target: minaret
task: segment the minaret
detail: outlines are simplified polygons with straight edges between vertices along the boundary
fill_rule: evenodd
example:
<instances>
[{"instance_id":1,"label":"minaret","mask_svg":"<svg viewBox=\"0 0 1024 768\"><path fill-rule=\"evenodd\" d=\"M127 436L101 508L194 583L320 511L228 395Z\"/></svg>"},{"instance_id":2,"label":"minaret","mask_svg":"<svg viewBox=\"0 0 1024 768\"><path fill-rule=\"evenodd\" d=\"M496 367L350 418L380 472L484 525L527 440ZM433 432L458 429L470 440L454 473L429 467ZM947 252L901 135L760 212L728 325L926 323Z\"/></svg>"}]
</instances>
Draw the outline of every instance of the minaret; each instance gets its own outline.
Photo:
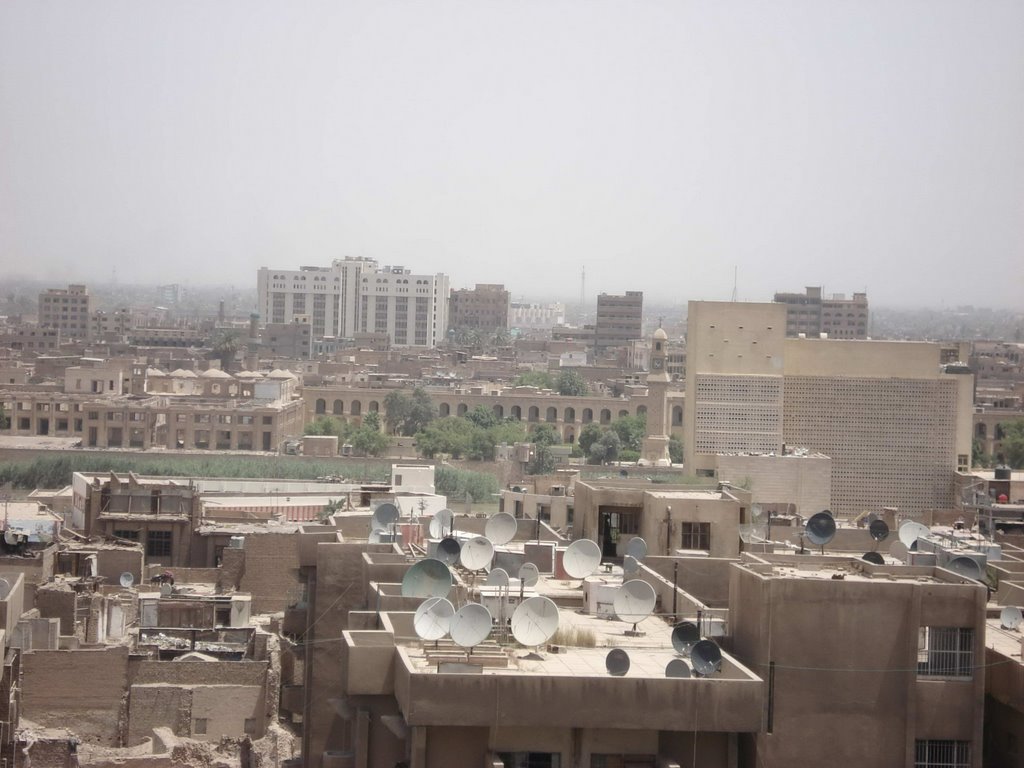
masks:
<instances>
[{"instance_id":1,"label":"minaret","mask_svg":"<svg viewBox=\"0 0 1024 768\"><path fill-rule=\"evenodd\" d=\"M670 466L668 447L669 442L668 429L668 409L667 400L670 378L666 370L667 344L668 337L663 329L658 328L653 335L651 342L650 371L647 379L648 389L647 418L647 435L643 441L640 462L647 465Z\"/></svg>"}]
</instances>

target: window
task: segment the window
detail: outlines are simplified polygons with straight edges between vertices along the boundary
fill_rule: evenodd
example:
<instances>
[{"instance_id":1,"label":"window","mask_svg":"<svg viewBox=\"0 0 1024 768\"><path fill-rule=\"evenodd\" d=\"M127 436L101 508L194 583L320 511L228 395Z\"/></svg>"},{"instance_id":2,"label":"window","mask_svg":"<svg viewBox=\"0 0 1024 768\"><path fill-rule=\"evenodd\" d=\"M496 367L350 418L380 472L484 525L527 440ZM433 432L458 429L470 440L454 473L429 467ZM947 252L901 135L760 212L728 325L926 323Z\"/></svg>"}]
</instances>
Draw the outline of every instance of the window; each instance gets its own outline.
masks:
<instances>
[{"instance_id":1,"label":"window","mask_svg":"<svg viewBox=\"0 0 1024 768\"><path fill-rule=\"evenodd\" d=\"M208 718L195 718L193 730L193 735L207 735Z\"/></svg>"},{"instance_id":2,"label":"window","mask_svg":"<svg viewBox=\"0 0 1024 768\"><path fill-rule=\"evenodd\" d=\"M918 671L919 676L954 677L970 678L973 672L974 632L973 628L921 627L919 636Z\"/></svg>"},{"instance_id":3,"label":"window","mask_svg":"<svg viewBox=\"0 0 1024 768\"><path fill-rule=\"evenodd\" d=\"M114 537L132 541L139 541L139 530L118 529L114 529L113 533Z\"/></svg>"},{"instance_id":4,"label":"window","mask_svg":"<svg viewBox=\"0 0 1024 768\"><path fill-rule=\"evenodd\" d=\"M499 752L498 756L506 768L561 768L560 753L506 752Z\"/></svg>"},{"instance_id":5,"label":"window","mask_svg":"<svg viewBox=\"0 0 1024 768\"><path fill-rule=\"evenodd\" d=\"M711 524L708 522L683 522L680 524L681 532L681 548L692 550L710 550L710 540Z\"/></svg>"},{"instance_id":6,"label":"window","mask_svg":"<svg viewBox=\"0 0 1024 768\"><path fill-rule=\"evenodd\" d=\"M915 745L915 768L967 768L971 765L970 752L970 742L949 740L916 740Z\"/></svg>"},{"instance_id":7,"label":"window","mask_svg":"<svg viewBox=\"0 0 1024 768\"><path fill-rule=\"evenodd\" d=\"M169 557L171 554L172 540L172 531L149 531L147 538L147 557Z\"/></svg>"},{"instance_id":8,"label":"window","mask_svg":"<svg viewBox=\"0 0 1024 768\"><path fill-rule=\"evenodd\" d=\"M258 738L257 718L244 718L244 732L251 737Z\"/></svg>"}]
</instances>

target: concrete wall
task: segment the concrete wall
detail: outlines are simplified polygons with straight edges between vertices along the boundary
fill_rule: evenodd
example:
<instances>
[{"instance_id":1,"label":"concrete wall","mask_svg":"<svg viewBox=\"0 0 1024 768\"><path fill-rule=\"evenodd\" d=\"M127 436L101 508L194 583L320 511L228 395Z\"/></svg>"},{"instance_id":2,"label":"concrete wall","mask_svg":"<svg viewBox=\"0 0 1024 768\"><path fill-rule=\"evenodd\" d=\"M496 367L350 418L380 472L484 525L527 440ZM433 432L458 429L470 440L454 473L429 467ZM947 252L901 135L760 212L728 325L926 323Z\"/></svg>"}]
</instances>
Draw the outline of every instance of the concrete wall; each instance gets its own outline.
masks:
<instances>
[{"instance_id":1,"label":"concrete wall","mask_svg":"<svg viewBox=\"0 0 1024 768\"><path fill-rule=\"evenodd\" d=\"M283 611L301 592L299 577L299 533L262 533L246 535L244 547L245 559L245 569L239 584L239 589L252 595L252 614Z\"/></svg>"},{"instance_id":2,"label":"concrete wall","mask_svg":"<svg viewBox=\"0 0 1024 768\"><path fill-rule=\"evenodd\" d=\"M831 482L832 460L824 456L717 455L716 460L718 479L742 485L751 491L753 503L793 503L797 513L806 516L831 507Z\"/></svg>"}]
</instances>

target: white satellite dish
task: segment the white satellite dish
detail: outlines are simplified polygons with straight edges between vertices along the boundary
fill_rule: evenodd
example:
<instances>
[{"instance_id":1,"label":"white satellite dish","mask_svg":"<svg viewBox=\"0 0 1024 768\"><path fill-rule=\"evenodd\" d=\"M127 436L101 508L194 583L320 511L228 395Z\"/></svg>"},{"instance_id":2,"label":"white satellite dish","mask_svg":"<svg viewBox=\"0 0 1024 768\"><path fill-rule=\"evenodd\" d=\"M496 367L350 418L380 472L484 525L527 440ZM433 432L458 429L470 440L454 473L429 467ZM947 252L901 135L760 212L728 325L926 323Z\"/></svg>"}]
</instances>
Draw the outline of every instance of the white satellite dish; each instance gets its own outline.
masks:
<instances>
[{"instance_id":1,"label":"white satellite dish","mask_svg":"<svg viewBox=\"0 0 1024 768\"><path fill-rule=\"evenodd\" d=\"M468 603L458 610L452 617L449 630L452 641L464 648L470 648L484 641L489 636L492 626L492 617L486 607L478 603Z\"/></svg>"},{"instance_id":2,"label":"white satellite dish","mask_svg":"<svg viewBox=\"0 0 1024 768\"><path fill-rule=\"evenodd\" d=\"M518 577L524 587L532 587L536 585L539 579L539 570L535 564L531 563L526 563L519 568Z\"/></svg>"},{"instance_id":3,"label":"white satellite dish","mask_svg":"<svg viewBox=\"0 0 1024 768\"><path fill-rule=\"evenodd\" d=\"M437 559L450 566L456 564L460 558L461 546L458 540L451 537L442 539L438 544L436 554Z\"/></svg>"},{"instance_id":4,"label":"white satellite dish","mask_svg":"<svg viewBox=\"0 0 1024 768\"><path fill-rule=\"evenodd\" d=\"M559 621L559 612L556 604L547 597L535 596L524 600L516 609L511 619L511 628L513 636L521 645L528 647L540 646L547 642L554 634L558 627Z\"/></svg>"},{"instance_id":5,"label":"white satellite dish","mask_svg":"<svg viewBox=\"0 0 1024 768\"><path fill-rule=\"evenodd\" d=\"M386 531L399 519L400 515L399 509L395 504L388 502L383 502L377 507L372 516L371 521L371 528L375 531Z\"/></svg>"},{"instance_id":6,"label":"white satellite dish","mask_svg":"<svg viewBox=\"0 0 1024 768\"><path fill-rule=\"evenodd\" d=\"M406 573L401 583L401 593L403 597L425 598L434 597L446 597L451 590L453 579L451 572L446 564L439 560L428 558L415 563Z\"/></svg>"},{"instance_id":7,"label":"white satellite dish","mask_svg":"<svg viewBox=\"0 0 1024 768\"><path fill-rule=\"evenodd\" d=\"M8 580L4 578L0 578L0 599L6 599L10 592L12 588L11 584Z\"/></svg>"},{"instance_id":8,"label":"white satellite dish","mask_svg":"<svg viewBox=\"0 0 1024 768\"><path fill-rule=\"evenodd\" d=\"M468 541L462 546L459 558L462 566L468 570L473 571L482 569L489 565L494 556L494 549L490 539L481 536Z\"/></svg>"},{"instance_id":9,"label":"white satellite dish","mask_svg":"<svg viewBox=\"0 0 1024 768\"><path fill-rule=\"evenodd\" d=\"M616 590L613 605L614 612L619 619L635 625L649 616L654 609L657 601L657 596L652 586L646 582L638 579L634 579L626 582Z\"/></svg>"},{"instance_id":10,"label":"white satellite dish","mask_svg":"<svg viewBox=\"0 0 1024 768\"><path fill-rule=\"evenodd\" d=\"M133 586L134 582L134 575L130 572L123 572L119 578L119 582L120 586L127 589Z\"/></svg>"},{"instance_id":11,"label":"white satellite dish","mask_svg":"<svg viewBox=\"0 0 1024 768\"><path fill-rule=\"evenodd\" d=\"M509 587L509 575L503 568L494 568L488 575L484 582L486 586Z\"/></svg>"},{"instance_id":12,"label":"white satellite dish","mask_svg":"<svg viewBox=\"0 0 1024 768\"><path fill-rule=\"evenodd\" d=\"M639 561L634 557L630 555L625 555L623 559L623 571L625 575L630 576L636 574L639 570Z\"/></svg>"},{"instance_id":13,"label":"white satellite dish","mask_svg":"<svg viewBox=\"0 0 1024 768\"><path fill-rule=\"evenodd\" d=\"M899 539L908 549L912 549L919 538L929 535L930 531L929 527L914 521L907 521L900 525L898 532Z\"/></svg>"},{"instance_id":14,"label":"white satellite dish","mask_svg":"<svg viewBox=\"0 0 1024 768\"><path fill-rule=\"evenodd\" d=\"M368 543L378 544L383 542L383 536L382 538L383 531L379 530L371 530L368 536Z\"/></svg>"},{"instance_id":15,"label":"white satellite dish","mask_svg":"<svg viewBox=\"0 0 1024 768\"><path fill-rule=\"evenodd\" d=\"M1024 617L1020 608L1013 606L1007 606L1002 609L1000 616L1000 620L1002 628L1010 630L1015 630L1021 623Z\"/></svg>"},{"instance_id":16,"label":"white satellite dish","mask_svg":"<svg viewBox=\"0 0 1024 768\"><path fill-rule=\"evenodd\" d=\"M446 598L437 597L426 599L417 609L414 616L414 630L421 639L429 641L436 641L448 634L451 620L455 613L454 606Z\"/></svg>"},{"instance_id":17,"label":"white satellite dish","mask_svg":"<svg viewBox=\"0 0 1024 768\"><path fill-rule=\"evenodd\" d=\"M595 542L589 539L579 539L571 543L564 552L563 559L563 567L568 577L576 579L583 579L592 574L600 564L601 556L601 550Z\"/></svg>"},{"instance_id":18,"label":"white satellite dish","mask_svg":"<svg viewBox=\"0 0 1024 768\"><path fill-rule=\"evenodd\" d=\"M453 529L454 517L454 513L449 509L441 509L434 515L429 524L429 534L432 538L439 539L451 533Z\"/></svg>"},{"instance_id":19,"label":"white satellite dish","mask_svg":"<svg viewBox=\"0 0 1024 768\"><path fill-rule=\"evenodd\" d=\"M485 528L485 535L495 545L500 546L508 543L515 537L518 527L518 523L515 517L506 512L499 512L488 519Z\"/></svg>"},{"instance_id":20,"label":"white satellite dish","mask_svg":"<svg viewBox=\"0 0 1024 768\"><path fill-rule=\"evenodd\" d=\"M648 554L648 548L645 541L642 537L637 536L630 539L626 546L625 554L634 558L638 561L642 561Z\"/></svg>"}]
</instances>

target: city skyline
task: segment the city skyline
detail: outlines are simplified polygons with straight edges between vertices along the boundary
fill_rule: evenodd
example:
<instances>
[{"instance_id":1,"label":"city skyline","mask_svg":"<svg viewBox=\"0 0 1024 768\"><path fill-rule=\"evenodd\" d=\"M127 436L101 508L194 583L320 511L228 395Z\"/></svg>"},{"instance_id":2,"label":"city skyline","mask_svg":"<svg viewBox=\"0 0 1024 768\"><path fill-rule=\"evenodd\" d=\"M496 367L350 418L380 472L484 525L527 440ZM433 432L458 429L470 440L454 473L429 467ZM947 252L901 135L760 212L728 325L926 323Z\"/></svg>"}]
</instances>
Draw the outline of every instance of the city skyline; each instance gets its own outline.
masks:
<instances>
[{"instance_id":1,"label":"city skyline","mask_svg":"<svg viewBox=\"0 0 1024 768\"><path fill-rule=\"evenodd\" d=\"M9 4L0 10L0 210L0 265L4 272L85 282L115 272L124 282L247 282L259 266L321 264L348 254L452 276L455 287L501 281L513 294L541 298L576 297L584 266L587 296L640 289L651 299L729 299L737 270L739 299L768 299L773 292L823 284L829 292L867 291L875 305L1016 307L1024 243L1017 225L1023 191L1023 53L1015 40L1024 10L1016 4L913 3L845 8L792 1L769 9L566 2L534 7L335 5L292 7L233 3L124 12L118 4ZM963 280L964 267L999 279ZM645 265L624 275L623 263Z\"/></svg>"}]
</instances>

